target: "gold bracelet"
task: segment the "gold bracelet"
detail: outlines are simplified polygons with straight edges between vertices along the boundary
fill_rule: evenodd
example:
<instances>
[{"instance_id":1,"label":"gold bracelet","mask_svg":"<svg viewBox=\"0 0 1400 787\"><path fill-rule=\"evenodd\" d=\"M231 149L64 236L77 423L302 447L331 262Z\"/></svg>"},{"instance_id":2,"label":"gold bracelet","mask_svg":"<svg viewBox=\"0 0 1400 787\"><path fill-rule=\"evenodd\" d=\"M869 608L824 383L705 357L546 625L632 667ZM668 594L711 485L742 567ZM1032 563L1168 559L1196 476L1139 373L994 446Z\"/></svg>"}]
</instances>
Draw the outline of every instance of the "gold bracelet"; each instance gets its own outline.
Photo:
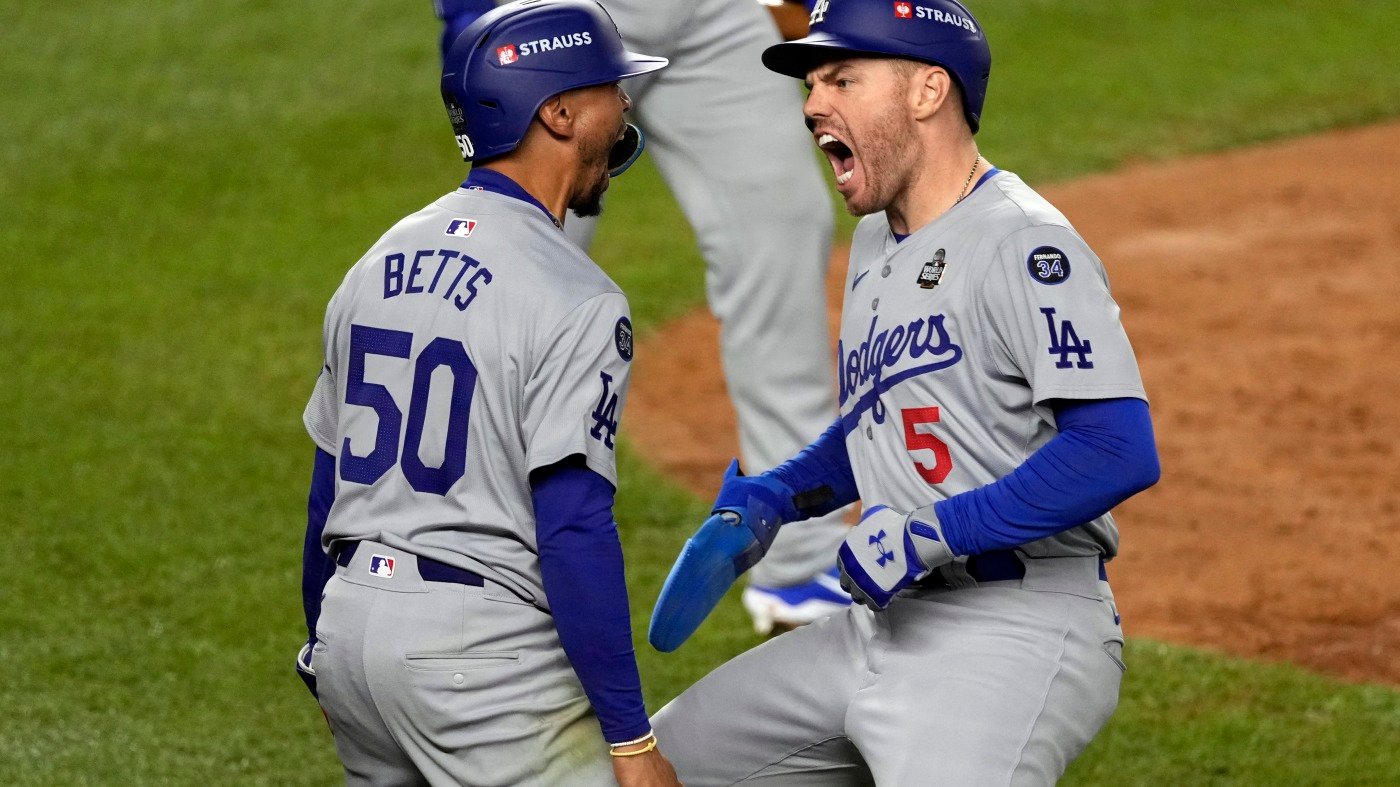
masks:
<instances>
[{"instance_id":1,"label":"gold bracelet","mask_svg":"<svg viewBox=\"0 0 1400 787\"><path fill-rule=\"evenodd\" d=\"M615 749L610 748L609 754L614 757L628 757L641 755L647 753L656 749L658 744L656 737L653 735L643 748L633 751L622 752Z\"/></svg>"}]
</instances>

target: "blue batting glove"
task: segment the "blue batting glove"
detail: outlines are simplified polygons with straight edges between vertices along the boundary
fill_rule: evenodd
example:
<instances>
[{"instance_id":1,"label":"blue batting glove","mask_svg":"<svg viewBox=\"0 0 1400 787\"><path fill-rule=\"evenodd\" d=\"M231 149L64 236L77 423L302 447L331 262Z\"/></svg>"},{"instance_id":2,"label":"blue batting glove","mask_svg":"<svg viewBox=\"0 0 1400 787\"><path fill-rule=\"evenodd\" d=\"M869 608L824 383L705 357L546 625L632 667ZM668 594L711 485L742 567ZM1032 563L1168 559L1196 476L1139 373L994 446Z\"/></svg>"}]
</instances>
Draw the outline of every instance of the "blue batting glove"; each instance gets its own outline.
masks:
<instances>
[{"instance_id":1,"label":"blue batting glove","mask_svg":"<svg viewBox=\"0 0 1400 787\"><path fill-rule=\"evenodd\" d=\"M315 640L311 639L303 645L296 658L296 667L297 673L313 696L319 700L317 689L316 673L312 663L312 656Z\"/></svg>"},{"instance_id":2,"label":"blue batting glove","mask_svg":"<svg viewBox=\"0 0 1400 787\"><path fill-rule=\"evenodd\" d=\"M955 556L947 546L932 505L907 514L882 505L877 505L865 510L859 524L853 528L837 552L842 584L855 601L877 611L886 608L896 594L914 581L928 575L933 570L952 561Z\"/></svg>"},{"instance_id":3,"label":"blue batting glove","mask_svg":"<svg viewBox=\"0 0 1400 787\"><path fill-rule=\"evenodd\" d=\"M749 550L741 561L736 561L736 569L741 573L758 561L771 545L779 528L784 522L798 519L792 504L792 490L781 482L767 475L741 476L739 462L735 458L727 470L711 514L721 516L727 523L745 525L754 536L757 548Z\"/></svg>"}]
</instances>

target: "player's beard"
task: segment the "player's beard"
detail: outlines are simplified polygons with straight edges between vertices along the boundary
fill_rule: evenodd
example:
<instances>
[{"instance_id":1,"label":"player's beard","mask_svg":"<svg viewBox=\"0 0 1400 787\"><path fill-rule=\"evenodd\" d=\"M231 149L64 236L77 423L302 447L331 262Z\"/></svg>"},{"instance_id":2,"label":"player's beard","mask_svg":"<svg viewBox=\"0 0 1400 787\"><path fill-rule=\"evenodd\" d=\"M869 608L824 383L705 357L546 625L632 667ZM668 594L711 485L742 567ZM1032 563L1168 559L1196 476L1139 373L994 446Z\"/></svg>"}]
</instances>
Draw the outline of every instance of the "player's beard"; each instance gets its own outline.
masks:
<instances>
[{"instance_id":1,"label":"player's beard","mask_svg":"<svg viewBox=\"0 0 1400 787\"><path fill-rule=\"evenodd\" d=\"M911 179L911 171L916 160L916 147L910 143L917 138L917 128L907 109L896 93L888 100L877 103L884 110L881 114L871 118L866 131L860 135L857 165L863 169L864 188L846 198L846 207L853 216L862 216L885 210L897 197Z\"/></svg>"},{"instance_id":2,"label":"player's beard","mask_svg":"<svg viewBox=\"0 0 1400 787\"><path fill-rule=\"evenodd\" d=\"M575 197L569 207L574 214L581 217L597 216L601 213L603 196L610 183L607 164L615 138L616 137L600 138L596 141L581 141L581 166L585 171L592 172L597 171L599 175L585 192Z\"/></svg>"}]
</instances>

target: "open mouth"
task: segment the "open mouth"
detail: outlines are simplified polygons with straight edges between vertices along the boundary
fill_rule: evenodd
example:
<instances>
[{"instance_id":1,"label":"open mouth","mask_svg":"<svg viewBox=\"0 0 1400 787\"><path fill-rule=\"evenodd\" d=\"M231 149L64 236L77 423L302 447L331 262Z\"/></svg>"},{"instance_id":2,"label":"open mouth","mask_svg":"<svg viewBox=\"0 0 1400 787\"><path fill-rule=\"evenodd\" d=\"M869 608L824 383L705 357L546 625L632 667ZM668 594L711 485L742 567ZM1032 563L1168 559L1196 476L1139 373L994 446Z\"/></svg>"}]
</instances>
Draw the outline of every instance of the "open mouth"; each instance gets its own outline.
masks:
<instances>
[{"instance_id":1,"label":"open mouth","mask_svg":"<svg viewBox=\"0 0 1400 787\"><path fill-rule=\"evenodd\" d=\"M618 137L610 150L607 163L608 173L611 177L617 177L627 170L638 158L645 146L645 140L640 130L634 125L625 123L619 132Z\"/></svg>"},{"instance_id":2,"label":"open mouth","mask_svg":"<svg viewBox=\"0 0 1400 787\"><path fill-rule=\"evenodd\" d=\"M855 155L847 144L830 133L822 133L817 140L818 147L826 154L832 165L837 185L844 185L853 178L855 167Z\"/></svg>"}]
</instances>

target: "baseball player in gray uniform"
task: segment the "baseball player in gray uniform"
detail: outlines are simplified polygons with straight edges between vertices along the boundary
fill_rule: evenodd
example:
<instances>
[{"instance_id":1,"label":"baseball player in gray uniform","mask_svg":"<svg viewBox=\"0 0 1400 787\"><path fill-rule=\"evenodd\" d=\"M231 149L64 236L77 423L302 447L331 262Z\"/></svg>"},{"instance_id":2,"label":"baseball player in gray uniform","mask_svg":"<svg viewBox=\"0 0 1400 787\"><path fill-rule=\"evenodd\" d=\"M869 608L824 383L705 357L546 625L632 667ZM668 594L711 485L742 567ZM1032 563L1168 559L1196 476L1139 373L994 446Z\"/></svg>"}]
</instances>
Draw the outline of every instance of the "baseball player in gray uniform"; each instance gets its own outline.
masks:
<instances>
[{"instance_id":1,"label":"baseball player in gray uniform","mask_svg":"<svg viewBox=\"0 0 1400 787\"><path fill-rule=\"evenodd\" d=\"M691 786L740 783L930 785L1051 784L1087 745L1115 710L1123 667L1122 634L1104 566L1117 552L1118 535L1109 509L1157 480L1159 467L1141 378L1100 261L1062 214L1012 173L997 170L979 156L975 141L990 71L990 51L979 22L956 0L822 0L813 10L809 37L765 50L764 65L810 85L804 116L849 209L863 218L853 240L839 343L840 418L801 454L758 478L728 477L708 528L730 528L734 554L763 543L770 527L861 498L865 513L837 551L843 582L860 605L766 643L720 667L665 707L654 720L682 780ZM662 632L675 607L658 605Z\"/></svg>"},{"instance_id":2,"label":"baseball player in gray uniform","mask_svg":"<svg viewBox=\"0 0 1400 787\"><path fill-rule=\"evenodd\" d=\"M800 122L800 96L789 81L760 67L760 52L780 40L769 13L754 0L602 0L630 49L665 55L672 63L666 70L628 80L627 89L637 100L636 121L647 134L649 151L694 229L707 265L706 288L709 306L721 323L721 357L739 428L739 445L746 473L769 469L814 439L835 414L824 286L833 225L831 206ZM754 568L742 599L759 632L804 623L849 606L849 598L838 586L832 555L848 530L840 512L833 512L781 533L762 563ZM494 0L434 0L439 16L445 20L445 42ZM569 219L565 229L585 250L591 242L595 221Z\"/></svg>"},{"instance_id":3,"label":"baseball player in gray uniform","mask_svg":"<svg viewBox=\"0 0 1400 787\"><path fill-rule=\"evenodd\" d=\"M640 153L641 136L622 119L631 102L618 80L660 69L667 61L627 51L606 11L590 0L528 0L491 11L461 33L449 47L442 78L443 96L462 154L475 164L462 187L397 223L352 267L328 306L324 327L324 365L304 417L317 449L304 560L304 598L310 640L297 662L328 718L350 784L676 784L648 721L633 652L621 549L612 513L616 474L614 453L634 349L627 300L614 283L562 232L564 209L595 213L606 185Z\"/></svg>"}]
</instances>

